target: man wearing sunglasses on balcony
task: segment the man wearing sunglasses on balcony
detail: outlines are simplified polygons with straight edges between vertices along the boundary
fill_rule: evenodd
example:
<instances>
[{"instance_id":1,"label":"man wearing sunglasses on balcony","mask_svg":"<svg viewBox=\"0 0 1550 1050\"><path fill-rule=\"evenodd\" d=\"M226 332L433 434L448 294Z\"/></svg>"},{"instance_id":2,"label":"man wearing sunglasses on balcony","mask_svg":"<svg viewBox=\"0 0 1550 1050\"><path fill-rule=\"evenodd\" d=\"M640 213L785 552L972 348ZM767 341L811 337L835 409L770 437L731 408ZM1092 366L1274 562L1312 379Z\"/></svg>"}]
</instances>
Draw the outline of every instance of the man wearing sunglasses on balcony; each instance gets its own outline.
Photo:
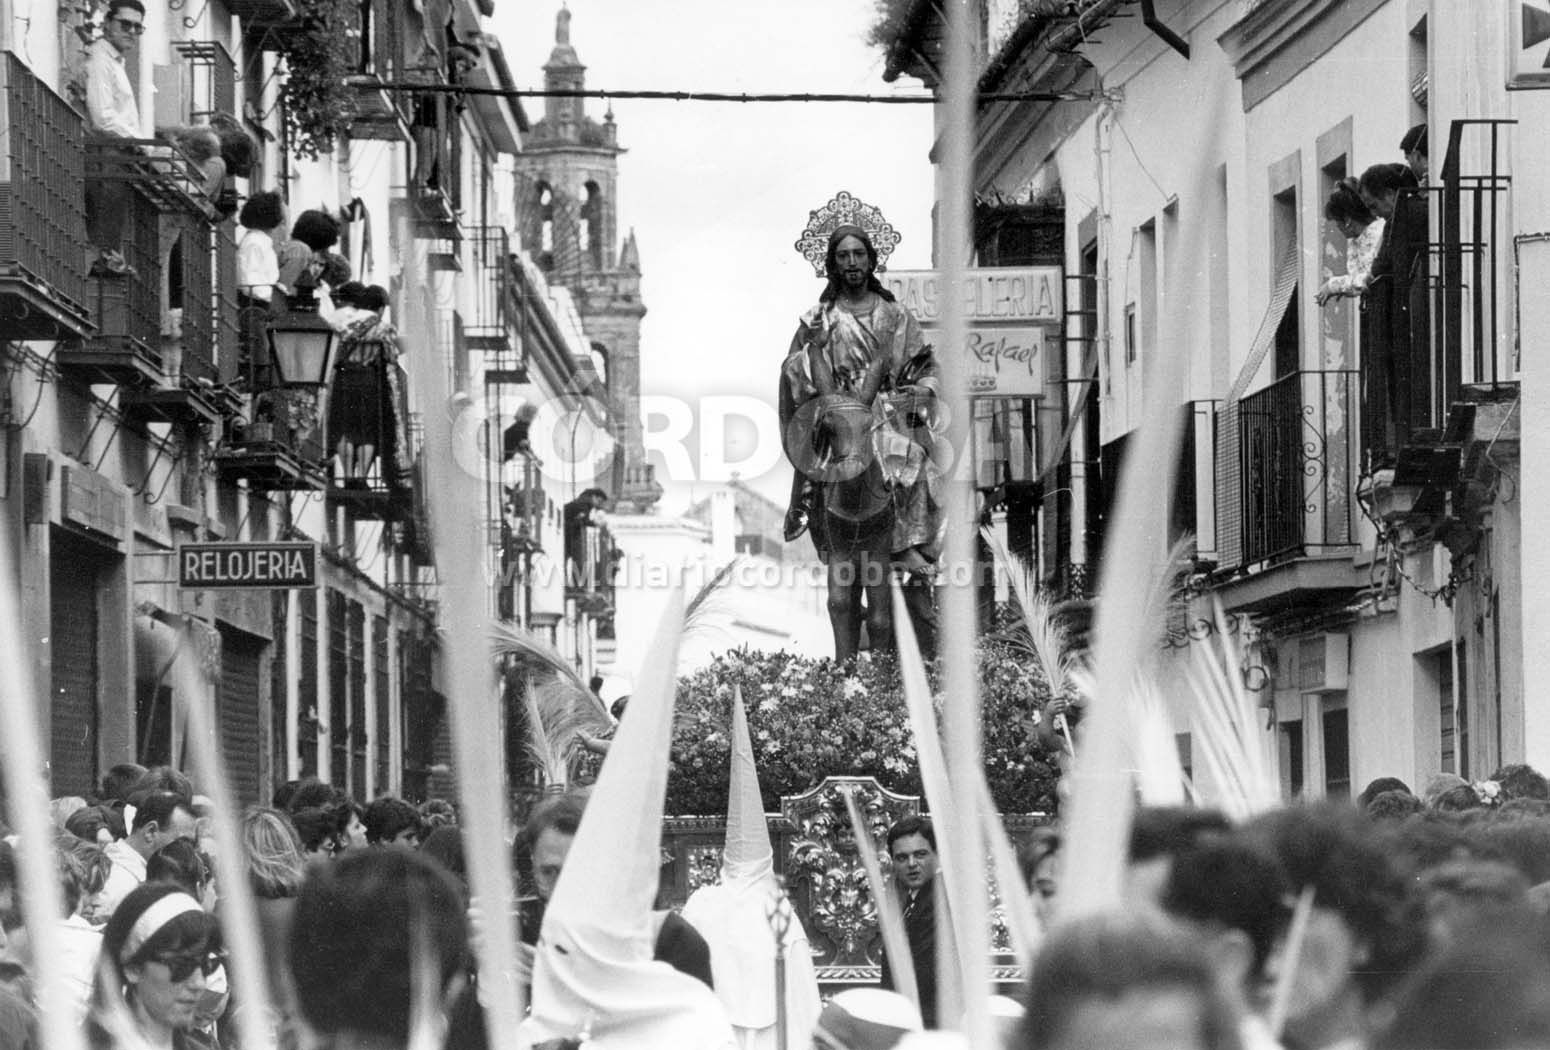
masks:
<instances>
[{"instance_id":1,"label":"man wearing sunglasses on balcony","mask_svg":"<svg viewBox=\"0 0 1550 1050\"><path fill-rule=\"evenodd\" d=\"M194 898L170 883L146 883L128 895L104 930L93 1016L87 1032L92 1048L142 1046L190 1050L206 1045L193 1030L208 976L216 972L222 960L220 924L202 908Z\"/></svg>"},{"instance_id":2,"label":"man wearing sunglasses on balcony","mask_svg":"<svg viewBox=\"0 0 1550 1050\"><path fill-rule=\"evenodd\" d=\"M90 46L85 68L85 90L90 131L98 137L137 139L145 137L134 90L128 71L127 60L145 29L145 8L141 0L110 0L99 37ZM126 183L105 179L88 179L86 186L86 218L88 238L99 253L90 270L93 276L111 278L130 277L134 272L122 254L124 224L129 202Z\"/></svg>"}]
</instances>

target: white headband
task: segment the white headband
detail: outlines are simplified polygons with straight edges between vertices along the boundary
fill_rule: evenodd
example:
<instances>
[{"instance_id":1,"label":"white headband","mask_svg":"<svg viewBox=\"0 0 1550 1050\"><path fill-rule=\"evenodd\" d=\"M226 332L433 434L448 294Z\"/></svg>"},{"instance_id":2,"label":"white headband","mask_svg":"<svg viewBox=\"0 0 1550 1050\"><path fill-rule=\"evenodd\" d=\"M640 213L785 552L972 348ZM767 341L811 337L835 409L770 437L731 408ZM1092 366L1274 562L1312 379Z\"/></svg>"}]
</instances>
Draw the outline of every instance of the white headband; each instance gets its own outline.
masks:
<instances>
[{"instance_id":1,"label":"white headband","mask_svg":"<svg viewBox=\"0 0 1550 1050\"><path fill-rule=\"evenodd\" d=\"M126 963L136 955L153 936L174 919L188 913L203 913L203 909L193 897L181 892L175 892L160 898L151 904L135 922L120 952L119 963Z\"/></svg>"}]
</instances>

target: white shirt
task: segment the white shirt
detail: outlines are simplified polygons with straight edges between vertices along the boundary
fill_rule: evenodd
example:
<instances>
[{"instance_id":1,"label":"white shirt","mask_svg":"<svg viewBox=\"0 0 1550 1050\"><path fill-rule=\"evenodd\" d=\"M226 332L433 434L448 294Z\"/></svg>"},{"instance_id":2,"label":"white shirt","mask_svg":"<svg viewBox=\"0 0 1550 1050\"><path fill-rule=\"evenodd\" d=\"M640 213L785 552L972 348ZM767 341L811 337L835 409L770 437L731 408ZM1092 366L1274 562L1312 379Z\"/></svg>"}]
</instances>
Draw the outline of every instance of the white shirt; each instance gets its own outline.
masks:
<instances>
[{"instance_id":1,"label":"white shirt","mask_svg":"<svg viewBox=\"0 0 1550 1050\"><path fill-rule=\"evenodd\" d=\"M237 248L237 285L253 298L266 302L270 301L274 287L279 279L279 263L272 236L268 231L245 229Z\"/></svg>"},{"instance_id":2,"label":"white shirt","mask_svg":"<svg viewBox=\"0 0 1550 1050\"><path fill-rule=\"evenodd\" d=\"M91 129L100 133L126 138L144 138L134 91L129 79L124 56L105 38L99 38L90 46L85 69L88 116Z\"/></svg>"},{"instance_id":3,"label":"white shirt","mask_svg":"<svg viewBox=\"0 0 1550 1050\"><path fill-rule=\"evenodd\" d=\"M105 920L110 917L125 897L146 880L146 861L124 840L118 840L105 847L104 851L112 862L112 868L104 888L99 896L98 918Z\"/></svg>"},{"instance_id":4,"label":"white shirt","mask_svg":"<svg viewBox=\"0 0 1550 1050\"><path fill-rule=\"evenodd\" d=\"M102 932L79 915L74 915L61 921L57 933L69 995L69 1007L73 1011L72 1018L77 1025L83 1022L87 1014L93 990L102 939Z\"/></svg>"}]
</instances>

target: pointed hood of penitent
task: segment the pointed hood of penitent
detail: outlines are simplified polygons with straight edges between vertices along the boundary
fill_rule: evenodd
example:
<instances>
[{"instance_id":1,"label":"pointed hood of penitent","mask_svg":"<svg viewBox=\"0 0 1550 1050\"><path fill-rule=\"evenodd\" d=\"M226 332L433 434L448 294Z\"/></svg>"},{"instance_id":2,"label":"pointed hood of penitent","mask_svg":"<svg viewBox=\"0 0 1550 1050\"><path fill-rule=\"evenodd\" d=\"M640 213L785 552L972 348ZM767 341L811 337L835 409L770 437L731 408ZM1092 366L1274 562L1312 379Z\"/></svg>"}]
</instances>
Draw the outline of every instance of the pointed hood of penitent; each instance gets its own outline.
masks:
<instances>
[{"instance_id":1,"label":"pointed hood of penitent","mask_svg":"<svg viewBox=\"0 0 1550 1050\"><path fill-rule=\"evenodd\" d=\"M732 713L731 768L726 838L721 872L723 885L774 888L774 855L765 814L746 711L739 685L735 692Z\"/></svg>"},{"instance_id":2,"label":"pointed hood of penitent","mask_svg":"<svg viewBox=\"0 0 1550 1050\"><path fill-rule=\"evenodd\" d=\"M724 1050L734 1040L724 1009L714 993L700 981L652 958L658 923L653 911L660 868L660 838L670 749L682 596L674 591L619 730L609 752L544 917L535 958L531 1014L523 1026L523 1036L532 1043L587 1035L595 1050Z\"/></svg>"},{"instance_id":3,"label":"pointed hood of penitent","mask_svg":"<svg viewBox=\"0 0 1550 1050\"><path fill-rule=\"evenodd\" d=\"M733 1024L740 1029L767 1029L775 1024L775 939L769 916L780 889L774 871L774 853L768 829L746 711L739 687L733 698L728 814L720 883L697 888L685 905L682 915L702 934L710 948L715 986ZM821 1007L808 941L799 920L794 914L785 938L786 972L786 1013L789 1032L808 1032Z\"/></svg>"}]
</instances>

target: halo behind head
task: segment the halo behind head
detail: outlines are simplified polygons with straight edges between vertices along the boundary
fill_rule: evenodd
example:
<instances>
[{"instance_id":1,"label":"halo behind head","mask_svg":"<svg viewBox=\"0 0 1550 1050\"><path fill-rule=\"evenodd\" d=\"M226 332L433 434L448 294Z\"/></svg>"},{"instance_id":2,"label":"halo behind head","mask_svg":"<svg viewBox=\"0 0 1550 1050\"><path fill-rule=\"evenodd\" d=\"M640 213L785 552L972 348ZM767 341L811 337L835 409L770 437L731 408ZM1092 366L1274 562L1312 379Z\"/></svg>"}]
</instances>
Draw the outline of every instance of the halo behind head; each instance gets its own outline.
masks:
<instances>
[{"instance_id":1,"label":"halo behind head","mask_svg":"<svg viewBox=\"0 0 1550 1050\"><path fill-rule=\"evenodd\" d=\"M875 269L879 274L886 269L886 261L902 237L883 216L879 209L856 198L846 191L840 191L822 207L811 211L807 225L793 247L812 264L816 276L825 277L832 235L841 227L854 226L862 231L875 259Z\"/></svg>"}]
</instances>

